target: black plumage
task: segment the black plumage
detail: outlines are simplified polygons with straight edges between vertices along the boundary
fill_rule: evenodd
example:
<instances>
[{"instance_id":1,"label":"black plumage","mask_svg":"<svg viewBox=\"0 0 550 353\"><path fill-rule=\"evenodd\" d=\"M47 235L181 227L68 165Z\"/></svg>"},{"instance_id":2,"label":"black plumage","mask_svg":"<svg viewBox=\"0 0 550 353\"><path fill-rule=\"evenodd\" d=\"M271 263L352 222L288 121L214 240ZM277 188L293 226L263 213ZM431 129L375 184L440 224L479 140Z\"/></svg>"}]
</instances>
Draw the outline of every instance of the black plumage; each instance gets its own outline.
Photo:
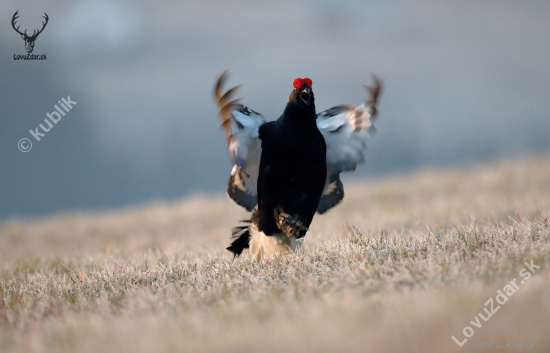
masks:
<instances>
[{"instance_id":1,"label":"black plumage","mask_svg":"<svg viewBox=\"0 0 550 353\"><path fill-rule=\"evenodd\" d=\"M297 238L303 237L311 223L325 185L326 173L326 147L324 139L317 126L314 99L314 95L310 88L304 85L293 90L283 113L276 121L267 123L261 126L259 130L259 136L261 140L262 150L258 180L258 208L253 218L258 230L269 236L281 231L290 236L295 233ZM309 99L304 99L303 95L307 95Z\"/></svg>"}]
</instances>

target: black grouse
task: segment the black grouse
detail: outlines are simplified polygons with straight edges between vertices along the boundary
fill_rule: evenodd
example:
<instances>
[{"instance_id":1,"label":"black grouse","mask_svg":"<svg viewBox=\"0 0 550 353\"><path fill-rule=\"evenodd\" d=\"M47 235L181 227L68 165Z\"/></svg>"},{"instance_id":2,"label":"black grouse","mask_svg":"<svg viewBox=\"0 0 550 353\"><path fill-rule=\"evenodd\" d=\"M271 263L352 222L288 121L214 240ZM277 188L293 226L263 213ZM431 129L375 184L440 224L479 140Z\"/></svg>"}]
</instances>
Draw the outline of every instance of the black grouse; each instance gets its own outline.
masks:
<instances>
[{"instance_id":1,"label":"black grouse","mask_svg":"<svg viewBox=\"0 0 550 353\"><path fill-rule=\"evenodd\" d=\"M345 194L338 174L344 171L353 171L359 163L364 162L365 140L375 132L372 123L376 114L376 105L381 83L375 76L375 85L371 88L367 87L370 97L369 102L358 107L350 106L337 106L317 114L311 78L298 78L294 80L292 91L283 113L276 121L266 123L263 116L231 99L238 86L222 94L222 87L227 78L227 70L220 77L215 88L215 96L220 108L220 113L227 136L228 148L234 166L228 183L227 194L234 201L253 213L251 220L243 221L249 223L233 229L233 242L227 249L237 257L245 248L249 248L256 261L267 255L288 250L294 250L300 246L316 212L323 213L340 202Z\"/></svg>"}]
</instances>

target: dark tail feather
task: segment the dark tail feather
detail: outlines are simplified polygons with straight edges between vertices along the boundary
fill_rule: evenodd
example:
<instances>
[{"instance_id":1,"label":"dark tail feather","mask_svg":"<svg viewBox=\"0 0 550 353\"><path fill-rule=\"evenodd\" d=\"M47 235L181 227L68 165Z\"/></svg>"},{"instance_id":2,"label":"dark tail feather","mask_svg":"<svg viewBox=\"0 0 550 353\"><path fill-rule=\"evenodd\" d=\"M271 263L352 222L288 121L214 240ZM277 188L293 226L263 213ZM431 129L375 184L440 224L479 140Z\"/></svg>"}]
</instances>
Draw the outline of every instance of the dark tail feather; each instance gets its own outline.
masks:
<instances>
[{"instance_id":1,"label":"dark tail feather","mask_svg":"<svg viewBox=\"0 0 550 353\"><path fill-rule=\"evenodd\" d=\"M232 239L235 239L228 248L225 248L234 254L234 258L242 254L242 253L245 248L249 248L249 244L251 236L250 233L249 225L242 225L244 226L239 226L232 229ZM249 220L245 220L242 222L251 223Z\"/></svg>"}]
</instances>

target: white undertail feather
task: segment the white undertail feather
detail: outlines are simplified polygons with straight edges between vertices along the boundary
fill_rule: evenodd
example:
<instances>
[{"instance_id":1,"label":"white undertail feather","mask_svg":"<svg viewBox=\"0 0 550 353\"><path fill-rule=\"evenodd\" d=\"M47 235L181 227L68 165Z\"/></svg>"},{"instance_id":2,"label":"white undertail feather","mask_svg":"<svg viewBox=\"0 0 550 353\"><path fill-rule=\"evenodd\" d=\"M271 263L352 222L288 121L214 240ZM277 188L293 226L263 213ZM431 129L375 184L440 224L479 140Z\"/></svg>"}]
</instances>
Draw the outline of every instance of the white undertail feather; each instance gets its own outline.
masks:
<instances>
[{"instance_id":1,"label":"white undertail feather","mask_svg":"<svg viewBox=\"0 0 550 353\"><path fill-rule=\"evenodd\" d=\"M297 239L293 236L289 237L283 233L276 233L271 236L267 236L262 232L255 229L255 227L251 227L250 231L251 237L249 248L251 254L256 262L260 262L262 258L268 258L278 254L280 254L301 249L303 241L303 239Z\"/></svg>"}]
</instances>

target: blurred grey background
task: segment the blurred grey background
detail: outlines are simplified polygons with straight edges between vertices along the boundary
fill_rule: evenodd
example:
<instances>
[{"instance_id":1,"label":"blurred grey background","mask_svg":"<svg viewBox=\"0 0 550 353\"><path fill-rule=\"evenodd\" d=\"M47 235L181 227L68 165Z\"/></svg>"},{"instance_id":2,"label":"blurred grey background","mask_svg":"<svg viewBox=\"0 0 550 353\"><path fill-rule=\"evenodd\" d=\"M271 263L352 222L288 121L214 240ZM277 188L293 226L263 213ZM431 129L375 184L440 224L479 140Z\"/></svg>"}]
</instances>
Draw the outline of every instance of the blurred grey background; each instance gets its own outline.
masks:
<instances>
[{"instance_id":1,"label":"blurred grey background","mask_svg":"<svg viewBox=\"0 0 550 353\"><path fill-rule=\"evenodd\" d=\"M244 103L273 121L281 114L291 91L294 77L312 77L318 112L338 104L360 104L365 96L361 85L371 83L371 71L384 79L385 87L381 100L377 134L371 141L366 164L352 176L397 173L417 168L487 160L550 151L550 2L544 1L315 1L148 2L144 1L4 1L0 2L0 218L45 215L74 210L98 210L157 200L171 200L196 193L223 194L231 167L212 96L213 83L222 71L231 68L231 85L243 84ZM33 54L47 54L47 61L15 61L12 55L25 53L23 39L11 28L11 17L19 9L21 29L40 28L44 11L49 15L49 23L36 41ZM78 104L39 142L30 135L62 97L68 96ZM22 137L33 140L32 150L22 154L16 145Z\"/></svg>"}]
</instances>

